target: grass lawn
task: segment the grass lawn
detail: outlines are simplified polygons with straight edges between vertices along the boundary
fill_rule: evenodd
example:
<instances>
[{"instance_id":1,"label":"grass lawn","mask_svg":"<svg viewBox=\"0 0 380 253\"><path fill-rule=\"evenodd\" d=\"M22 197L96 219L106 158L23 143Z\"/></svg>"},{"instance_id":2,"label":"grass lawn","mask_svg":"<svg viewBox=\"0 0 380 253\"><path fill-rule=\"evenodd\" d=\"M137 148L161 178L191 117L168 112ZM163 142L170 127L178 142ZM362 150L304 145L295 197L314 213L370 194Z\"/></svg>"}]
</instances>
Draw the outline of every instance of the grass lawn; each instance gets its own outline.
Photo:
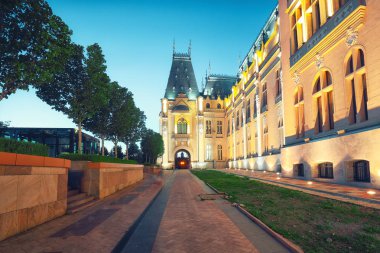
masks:
<instances>
[{"instance_id":1,"label":"grass lawn","mask_svg":"<svg viewBox=\"0 0 380 253\"><path fill-rule=\"evenodd\" d=\"M229 201L243 203L249 212L258 218L275 231L281 234L301 247L306 252L358 252L362 253L367 252L380 252L380 210L373 209L311 195L303 192L287 189L232 175L221 172L208 170L196 171L192 170L193 173L202 180L210 184L219 190L227 193L232 197Z\"/></svg>"}]
</instances>

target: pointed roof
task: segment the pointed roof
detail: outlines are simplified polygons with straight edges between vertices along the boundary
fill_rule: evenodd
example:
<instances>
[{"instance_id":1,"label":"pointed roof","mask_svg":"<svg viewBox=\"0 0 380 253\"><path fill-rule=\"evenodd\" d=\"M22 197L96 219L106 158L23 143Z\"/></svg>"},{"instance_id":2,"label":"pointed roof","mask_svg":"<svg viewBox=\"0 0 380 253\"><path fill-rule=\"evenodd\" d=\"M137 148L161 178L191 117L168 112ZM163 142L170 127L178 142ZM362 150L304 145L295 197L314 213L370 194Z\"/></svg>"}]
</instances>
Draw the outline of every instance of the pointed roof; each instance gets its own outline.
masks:
<instances>
[{"instance_id":1,"label":"pointed roof","mask_svg":"<svg viewBox=\"0 0 380 253\"><path fill-rule=\"evenodd\" d=\"M165 94L165 98L170 100L174 100L180 93L184 94L191 100L195 100L199 96L199 92L191 60L190 51L187 53L173 53L172 64L169 76L166 90Z\"/></svg>"},{"instance_id":2,"label":"pointed roof","mask_svg":"<svg viewBox=\"0 0 380 253\"><path fill-rule=\"evenodd\" d=\"M210 75L206 77L206 83L205 87L203 91L203 96L210 96L211 99L217 99L218 95L222 99L226 98L230 93L231 95L231 89L232 87L235 83L237 79L236 77L224 75Z\"/></svg>"}]
</instances>

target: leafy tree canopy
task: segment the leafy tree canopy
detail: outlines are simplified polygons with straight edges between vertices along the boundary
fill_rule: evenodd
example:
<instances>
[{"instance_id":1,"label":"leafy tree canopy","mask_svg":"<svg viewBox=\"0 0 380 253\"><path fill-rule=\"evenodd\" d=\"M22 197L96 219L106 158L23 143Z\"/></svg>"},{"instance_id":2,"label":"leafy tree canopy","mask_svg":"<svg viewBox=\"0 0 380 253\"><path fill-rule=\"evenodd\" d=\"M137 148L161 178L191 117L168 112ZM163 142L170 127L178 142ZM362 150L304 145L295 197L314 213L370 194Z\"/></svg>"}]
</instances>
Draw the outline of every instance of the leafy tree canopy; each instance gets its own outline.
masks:
<instances>
[{"instance_id":1,"label":"leafy tree canopy","mask_svg":"<svg viewBox=\"0 0 380 253\"><path fill-rule=\"evenodd\" d=\"M54 15L50 7L46 1L42 0L1 0L0 5L0 101L13 93L18 89L28 89L29 85L33 85L38 86L48 81L53 79L54 74L62 70L62 64L70 53L71 32L67 25L58 16Z\"/></svg>"}]
</instances>

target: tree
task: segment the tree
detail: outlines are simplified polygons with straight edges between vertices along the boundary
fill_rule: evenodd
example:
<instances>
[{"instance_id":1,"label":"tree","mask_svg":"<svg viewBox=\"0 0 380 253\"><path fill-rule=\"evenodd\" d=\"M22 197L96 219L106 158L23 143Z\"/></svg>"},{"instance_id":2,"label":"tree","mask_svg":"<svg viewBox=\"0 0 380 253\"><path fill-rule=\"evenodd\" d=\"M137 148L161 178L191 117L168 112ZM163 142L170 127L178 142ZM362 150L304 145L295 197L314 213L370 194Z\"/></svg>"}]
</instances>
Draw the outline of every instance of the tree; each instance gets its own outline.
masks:
<instances>
[{"instance_id":1,"label":"tree","mask_svg":"<svg viewBox=\"0 0 380 253\"><path fill-rule=\"evenodd\" d=\"M91 116L84 120L83 125L85 129L90 131L100 138L101 138L101 153L104 157L105 151L104 142L107 132L109 125L109 118L110 116L109 105L111 97L110 96L110 80L106 72L106 63L101 47L97 44L93 44L87 48L88 58L85 62L86 62L86 71L91 85L97 87L102 90L101 94L102 94L101 100L102 106L97 107L95 111Z\"/></svg>"},{"instance_id":2,"label":"tree","mask_svg":"<svg viewBox=\"0 0 380 253\"><path fill-rule=\"evenodd\" d=\"M110 114L109 124L107 134L107 139L113 142L115 147L124 135L129 127L131 123L132 119L131 115L134 111L135 107L133 99L133 95L128 89L124 87L120 87L117 82L112 82L110 88L110 102L109 106ZM115 149L114 153L117 158L117 149Z\"/></svg>"},{"instance_id":3,"label":"tree","mask_svg":"<svg viewBox=\"0 0 380 253\"><path fill-rule=\"evenodd\" d=\"M38 87L37 96L58 111L65 113L78 126L78 153L82 154L82 124L85 120L93 115L100 106L102 106L103 96L105 91L103 87L94 84L89 77L86 70L85 59L82 46L72 44L72 52L67 61L63 63L64 66L64 70L58 73L54 74L52 81ZM88 58L91 58L90 51Z\"/></svg>"},{"instance_id":4,"label":"tree","mask_svg":"<svg viewBox=\"0 0 380 253\"><path fill-rule=\"evenodd\" d=\"M162 136L158 133L157 133L150 129L148 129L145 133L142 139L141 144L141 149L143 153L143 155L145 159L145 163L156 163L157 158L163 154L164 152L164 146Z\"/></svg>"},{"instance_id":5,"label":"tree","mask_svg":"<svg viewBox=\"0 0 380 253\"><path fill-rule=\"evenodd\" d=\"M131 107L131 111L129 115L128 125L125 127L124 132L122 139L126 146L126 159L129 159L129 147L131 143L135 143L141 140L141 138L143 134L146 130L145 123L146 117L143 111L136 107L132 108Z\"/></svg>"},{"instance_id":6,"label":"tree","mask_svg":"<svg viewBox=\"0 0 380 253\"><path fill-rule=\"evenodd\" d=\"M129 154L129 158L125 158L128 159L138 161L138 159L139 161L141 154L142 156L141 151L136 143L130 143L129 147L128 148L128 152L126 152L126 154L128 153Z\"/></svg>"},{"instance_id":7,"label":"tree","mask_svg":"<svg viewBox=\"0 0 380 253\"><path fill-rule=\"evenodd\" d=\"M18 89L22 89L27 90L30 84L37 86L52 80L54 74L62 70L62 64L70 54L71 32L65 23L57 16L53 14L51 9L47 2L43 0L1 0L0 5L0 101L6 98Z\"/></svg>"},{"instance_id":8,"label":"tree","mask_svg":"<svg viewBox=\"0 0 380 253\"><path fill-rule=\"evenodd\" d=\"M110 156L114 156L116 158L122 159L124 158L124 154L122 152L122 147L119 145L118 145L114 147L113 148L111 151ZM117 153L115 153L115 150L117 150Z\"/></svg>"}]
</instances>

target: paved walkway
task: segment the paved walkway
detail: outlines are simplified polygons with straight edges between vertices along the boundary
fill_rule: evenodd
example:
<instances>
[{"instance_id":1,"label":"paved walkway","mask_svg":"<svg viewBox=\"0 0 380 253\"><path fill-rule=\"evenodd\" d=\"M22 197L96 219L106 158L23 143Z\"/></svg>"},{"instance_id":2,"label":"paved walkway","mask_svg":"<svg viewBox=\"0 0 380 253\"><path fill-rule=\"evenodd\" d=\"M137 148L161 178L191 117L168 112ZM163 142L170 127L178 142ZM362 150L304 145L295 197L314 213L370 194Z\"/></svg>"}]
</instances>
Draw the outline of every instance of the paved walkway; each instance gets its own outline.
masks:
<instances>
[{"instance_id":1,"label":"paved walkway","mask_svg":"<svg viewBox=\"0 0 380 253\"><path fill-rule=\"evenodd\" d=\"M310 181L291 178L286 178L271 172L264 173L260 171L244 170L227 169L223 170L218 170L227 173L251 177L252 179L290 189L298 190L315 195L329 198L373 208L380 209L380 190L356 187L349 186L315 181ZM373 195L368 194L369 191L376 193Z\"/></svg>"},{"instance_id":2,"label":"paved walkway","mask_svg":"<svg viewBox=\"0 0 380 253\"><path fill-rule=\"evenodd\" d=\"M173 252L177 253L188 252L206 253L255 252L275 253L288 252L283 246L240 213L227 201L220 199L201 201L198 195L213 192L187 170L181 171L176 171L168 178L162 191L143 217L140 223L126 241L122 252L133 252L146 253L150 252L159 253L163 252L167 253Z\"/></svg>"},{"instance_id":3,"label":"paved walkway","mask_svg":"<svg viewBox=\"0 0 380 253\"><path fill-rule=\"evenodd\" d=\"M98 253L107 252L111 252L141 214L160 190L162 186L162 179L155 176L147 175L142 182L114 194L108 197L89 208L72 215L67 215L41 225L28 231L10 238L0 243L0 253L10 252L14 253L23 252L33 253L83 252L94 252Z\"/></svg>"}]
</instances>

